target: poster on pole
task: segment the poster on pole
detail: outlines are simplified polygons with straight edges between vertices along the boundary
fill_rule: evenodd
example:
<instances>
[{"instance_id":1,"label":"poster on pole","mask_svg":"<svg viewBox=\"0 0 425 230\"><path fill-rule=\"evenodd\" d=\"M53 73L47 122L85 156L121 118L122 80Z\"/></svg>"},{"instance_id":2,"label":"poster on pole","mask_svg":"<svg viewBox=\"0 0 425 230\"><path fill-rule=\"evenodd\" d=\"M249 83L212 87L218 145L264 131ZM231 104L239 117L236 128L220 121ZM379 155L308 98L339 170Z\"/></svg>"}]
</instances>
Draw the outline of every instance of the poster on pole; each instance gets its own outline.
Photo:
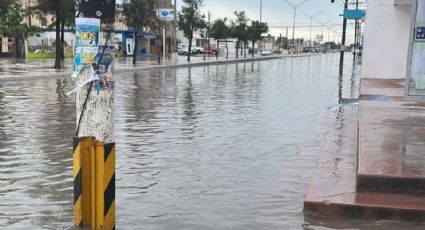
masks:
<instances>
[{"instance_id":1,"label":"poster on pole","mask_svg":"<svg viewBox=\"0 0 425 230\"><path fill-rule=\"evenodd\" d=\"M96 63L94 58L97 54L99 50L99 45L100 23L100 19L90 18L76 18L76 27L75 50L74 67L75 71L80 71L84 65Z\"/></svg>"},{"instance_id":2,"label":"poster on pole","mask_svg":"<svg viewBox=\"0 0 425 230\"><path fill-rule=\"evenodd\" d=\"M167 21L171 21L175 20L175 14L174 9L157 9L156 11L157 17L161 20Z\"/></svg>"},{"instance_id":3,"label":"poster on pole","mask_svg":"<svg viewBox=\"0 0 425 230\"><path fill-rule=\"evenodd\" d=\"M8 38L6 37L4 37L0 39L1 43L1 52L6 53L8 52Z\"/></svg>"}]
</instances>

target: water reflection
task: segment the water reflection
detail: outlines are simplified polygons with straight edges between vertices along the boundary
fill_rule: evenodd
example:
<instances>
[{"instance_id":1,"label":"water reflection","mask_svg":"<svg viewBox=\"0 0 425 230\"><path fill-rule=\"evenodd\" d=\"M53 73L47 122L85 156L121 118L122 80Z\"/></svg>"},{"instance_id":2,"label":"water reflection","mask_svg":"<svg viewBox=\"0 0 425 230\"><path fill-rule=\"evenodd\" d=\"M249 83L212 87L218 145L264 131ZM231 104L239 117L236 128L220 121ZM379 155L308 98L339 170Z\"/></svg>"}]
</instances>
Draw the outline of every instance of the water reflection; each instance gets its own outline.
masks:
<instances>
[{"instance_id":1,"label":"water reflection","mask_svg":"<svg viewBox=\"0 0 425 230\"><path fill-rule=\"evenodd\" d=\"M117 227L123 229L302 229L304 222L302 211L303 198L321 151L324 136L335 119L335 112L327 112L327 108L338 103L338 55L323 55L308 58L286 59L263 62L165 70L146 71L117 76L115 103L115 134L117 145ZM36 80L24 82L8 82L0 87L0 226L9 229L65 229L72 226L72 139L75 127L75 105L73 99L65 97L63 93L73 88L71 81L49 80ZM349 75L351 68L347 67L344 71ZM341 81L345 88L349 82ZM310 224L308 228L317 227Z\"/></svg>"}]
</instances>

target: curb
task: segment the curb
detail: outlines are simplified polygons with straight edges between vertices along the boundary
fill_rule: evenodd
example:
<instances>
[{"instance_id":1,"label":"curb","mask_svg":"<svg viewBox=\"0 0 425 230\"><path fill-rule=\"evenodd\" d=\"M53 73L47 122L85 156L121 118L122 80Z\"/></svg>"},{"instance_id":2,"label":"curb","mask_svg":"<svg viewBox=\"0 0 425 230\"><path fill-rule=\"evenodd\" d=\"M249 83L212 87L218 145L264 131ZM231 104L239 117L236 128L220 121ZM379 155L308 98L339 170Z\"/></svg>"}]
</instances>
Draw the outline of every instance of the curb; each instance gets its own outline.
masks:
<instances>
[{"instance_id":1,"label":"curb","mask_svg":"<svg viewBox=\"0 0 425 230\"><path fill-rule=\"evenodd\" d=\"M221 60L187 63L176 64L162 65L152 65L136 67L115 69L115 74L129 73L136 72L143 70L171 69L176 68L195 67L213 65L219 65L239 63L243 63L257 61L264 61L276 59L290 58L305 57L312 56L310 55L300 55L292 56L280 55L278 56L256 57L249 57L241 59ZM32 80L55 79L61 79L70 76L73 72L64 72L62 73L54 73L30 75L4 76L0 76L0 83L5 82L15 81Z\"/></svg>"}]
</instances>

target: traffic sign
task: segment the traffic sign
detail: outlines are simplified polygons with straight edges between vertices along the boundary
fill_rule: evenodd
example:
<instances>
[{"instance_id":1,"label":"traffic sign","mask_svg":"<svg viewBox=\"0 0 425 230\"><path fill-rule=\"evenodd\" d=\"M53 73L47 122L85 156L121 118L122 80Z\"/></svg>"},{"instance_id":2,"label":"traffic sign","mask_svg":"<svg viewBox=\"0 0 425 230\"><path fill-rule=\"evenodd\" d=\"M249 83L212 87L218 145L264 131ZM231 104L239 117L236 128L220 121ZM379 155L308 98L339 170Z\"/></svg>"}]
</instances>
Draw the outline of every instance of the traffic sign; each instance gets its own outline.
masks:
<instances>
[{"instance_id":1,"label":"traffic sign","mask_svg":"<svg viewBox=\"0 0 425 230\"><path fill-rule=\"evenodd\" d=\"M161 20L175 20L175 16L174 9L157 9L156 12L157 13L157 17Z\"/></svg>"}]
</instances>

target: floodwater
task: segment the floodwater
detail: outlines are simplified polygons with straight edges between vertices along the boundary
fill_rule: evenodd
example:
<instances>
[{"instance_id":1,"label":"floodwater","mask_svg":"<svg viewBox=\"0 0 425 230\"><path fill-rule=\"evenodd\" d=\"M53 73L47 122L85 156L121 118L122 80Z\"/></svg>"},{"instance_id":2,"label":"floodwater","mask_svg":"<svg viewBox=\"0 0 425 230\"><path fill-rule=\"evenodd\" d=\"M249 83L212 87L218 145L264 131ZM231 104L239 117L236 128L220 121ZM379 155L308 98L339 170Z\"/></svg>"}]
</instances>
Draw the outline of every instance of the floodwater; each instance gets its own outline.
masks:
<instances>
[{"instance_id":1,"label":"floodwater","mask_svg":"<svg viewBox=\"0 0 425 230\"><path fill-rule=\"evenodd\" d=\"M339 88L343 91L343 96L350 96L352 64L346 64L342 84L338 79L338 54L329 54L309 57L213 66L150 71L116 76L115 138L117 145L116 197L117 211L117 229L186 229L190 230L227 229L397 229L415 229L416 225L397 222L362 222L347 220L305 220L302 212L303 198L315 169L326 134L337 117ZM7 82L0 86L0 229L71 229L73 224L72 140L75 127L74 99L64 95L72 89L72 81L68 80L42 80Z\"/></svg>"}]
</instances>

